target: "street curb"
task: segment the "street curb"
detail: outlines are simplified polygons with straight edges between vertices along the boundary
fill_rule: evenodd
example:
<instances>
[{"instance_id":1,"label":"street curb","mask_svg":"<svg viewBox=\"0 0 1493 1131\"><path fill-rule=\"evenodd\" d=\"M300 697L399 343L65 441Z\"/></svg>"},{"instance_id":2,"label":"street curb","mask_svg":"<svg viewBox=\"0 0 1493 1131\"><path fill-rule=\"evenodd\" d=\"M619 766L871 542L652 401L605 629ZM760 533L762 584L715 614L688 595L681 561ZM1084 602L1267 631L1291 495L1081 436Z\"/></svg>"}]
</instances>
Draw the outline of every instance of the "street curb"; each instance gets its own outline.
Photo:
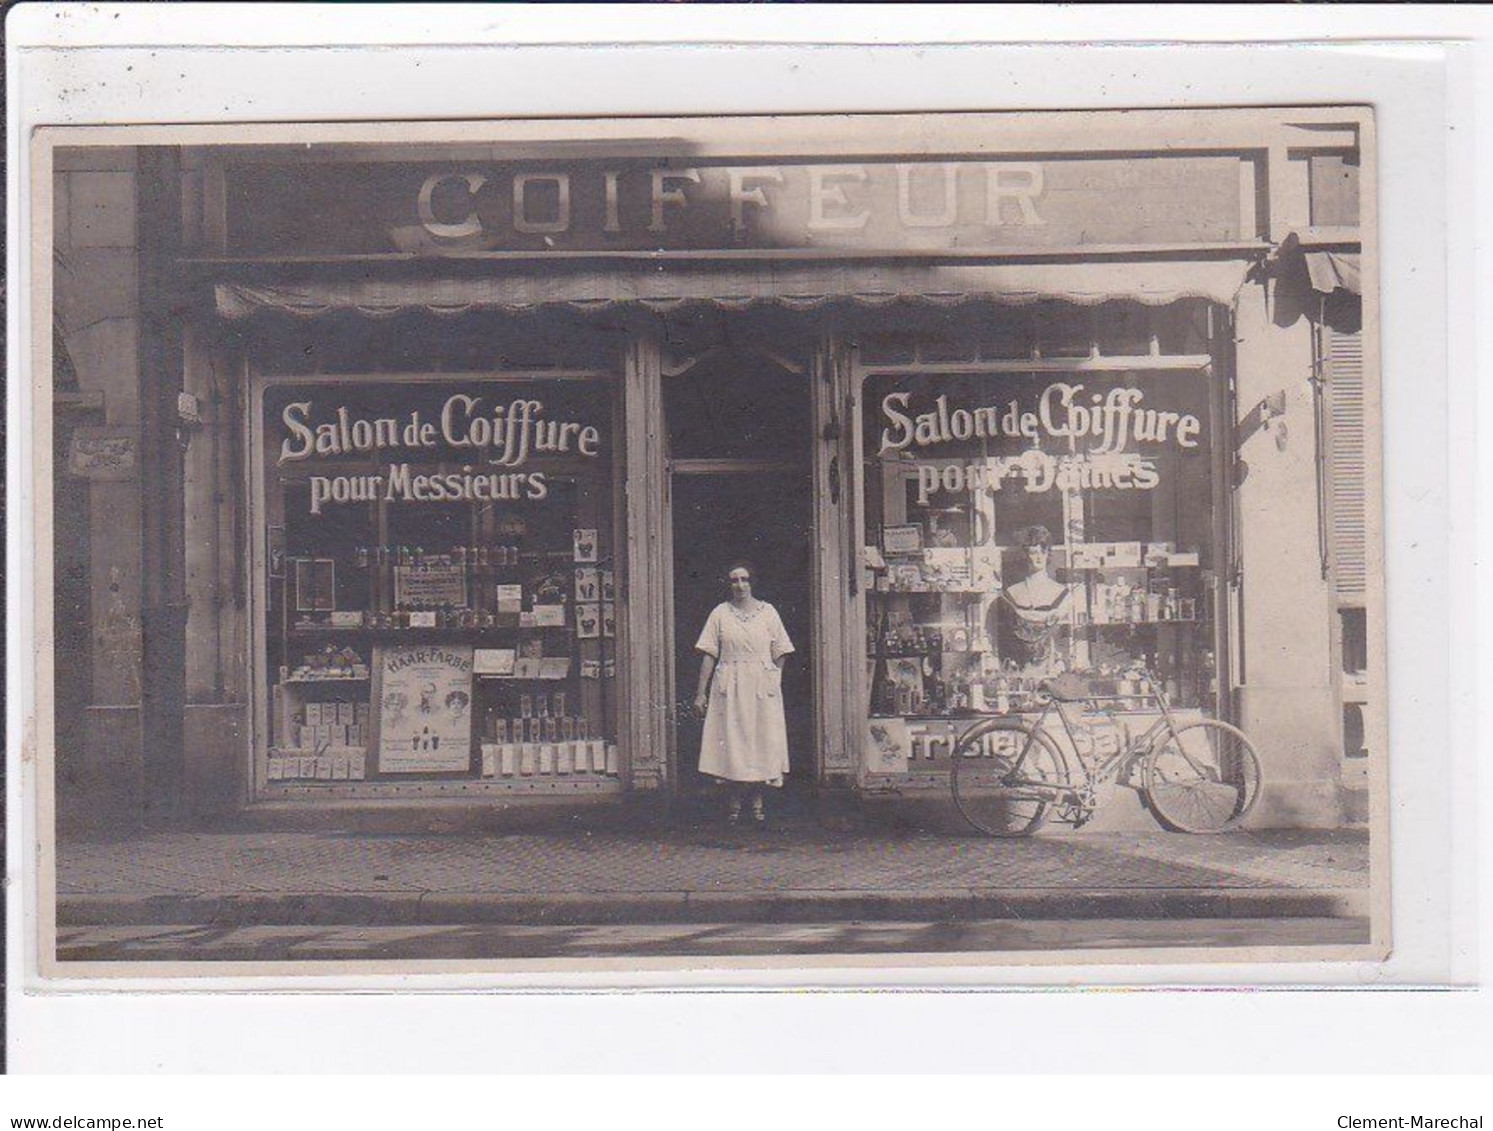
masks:
<instances>
[{"instance_id":1,"label":"street curb","mask_svg":"<svg viewBox=\"0 0 1493 1131\"><path fill-rule=\"evenodd\" d=\"M900 893L880 891L832 891L724 892L666 891L546 895L476 892L284 893L221 895L70 895L58 900L59 927L174 925L252 926L265 925L344 926L396 926L474 924L525 926L606 925L667 923L915 921L1147 919L1368 918L1370 899L1368 889L1281 890L1277 889L953 889Z\"/></svg>"}]
</instances>

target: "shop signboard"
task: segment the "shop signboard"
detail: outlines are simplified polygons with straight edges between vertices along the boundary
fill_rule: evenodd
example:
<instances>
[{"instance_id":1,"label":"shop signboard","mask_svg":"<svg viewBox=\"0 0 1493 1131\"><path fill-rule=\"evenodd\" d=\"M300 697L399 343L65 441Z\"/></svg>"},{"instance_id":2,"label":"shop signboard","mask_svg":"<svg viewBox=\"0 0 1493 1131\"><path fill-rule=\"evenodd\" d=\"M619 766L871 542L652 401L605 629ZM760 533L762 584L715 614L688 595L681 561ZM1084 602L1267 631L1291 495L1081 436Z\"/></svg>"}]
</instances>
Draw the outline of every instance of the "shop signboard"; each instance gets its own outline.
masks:
<instances>
[{"instance_id":1,"label":"shop signboard","mask_svg":"<svg viewBox=\"0 0 1493 1131\"><path fill-rule=\"evenodd\" d=\"M471 759L472 727L473 647L454 644L409 647L387 646L376 649L377 771L383 774L458 772L469 770Z\"/></svg>"},{"instance_id":2,"label":"shop signboard","mask_svg":"<svg viewBox=\"0 0 1493 1131\"><path fill-rule=\"evenodd\" d=\"M238 252L469 254L488 251L554 255L568 252L839 249L851 254L1205 244L1246 239L1240 197L1253 172L1236 154L1098 157L1009 155L971 160L871 160L843 163L616 159L489 163L296 166L294 177L270 163L231 169L230 230Z\"/></svg>"},{"instance_id":3,"label":"shop signboard","mask_svg":"<svg viewBox=\"0 0 1493 1131\"><path fill-rule=\"evenodd\" d=\"M133 479L137 475L138 438L136 430L110 427L79 427L73 431L68 451L67 466L68 473L78 478L95 481L125 481Z\"/></svg>"}]
</instances>

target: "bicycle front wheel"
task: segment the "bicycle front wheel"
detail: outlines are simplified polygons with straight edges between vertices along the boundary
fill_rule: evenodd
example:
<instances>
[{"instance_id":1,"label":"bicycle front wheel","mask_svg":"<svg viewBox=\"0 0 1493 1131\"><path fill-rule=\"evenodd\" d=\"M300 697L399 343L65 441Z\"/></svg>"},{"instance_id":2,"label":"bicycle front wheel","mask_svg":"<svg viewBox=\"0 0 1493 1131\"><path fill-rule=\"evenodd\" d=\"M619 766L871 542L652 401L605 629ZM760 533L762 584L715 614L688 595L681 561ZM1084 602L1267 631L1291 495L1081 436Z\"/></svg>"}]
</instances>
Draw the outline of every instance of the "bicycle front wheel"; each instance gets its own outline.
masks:
<instances>
[{"instance_id":1,"label":"bicycle front wheel","mask_svg":"<svg viewBox=\"0 0 1493 1131\"><path fill-rule=\"evenodd\" d=\"M1215 720L1202 720L1179 728L1154 745L1143 764L1142 786L1147 803L1159 823L1174 831L1203 834L1223 832L1235 826L1250 812L1258 797L1262 778L1258 757L1246 736L1236 728Z\"/></svg>"},{"instance_id":2,"label":"bicycle front wheel","mask_svg":"<svg viewBox=\"0 0 1493 1131\"><path fill-rule=\"evenodd\" d=\"M951 771L951 787L956 809L974 828L988 836L1005 838L1031 835L1041 828L1066 781L1061 753L1047 734L1030 726L988 723L977 725L966 732L954 750Z\"/></svg>"}]
</instances>

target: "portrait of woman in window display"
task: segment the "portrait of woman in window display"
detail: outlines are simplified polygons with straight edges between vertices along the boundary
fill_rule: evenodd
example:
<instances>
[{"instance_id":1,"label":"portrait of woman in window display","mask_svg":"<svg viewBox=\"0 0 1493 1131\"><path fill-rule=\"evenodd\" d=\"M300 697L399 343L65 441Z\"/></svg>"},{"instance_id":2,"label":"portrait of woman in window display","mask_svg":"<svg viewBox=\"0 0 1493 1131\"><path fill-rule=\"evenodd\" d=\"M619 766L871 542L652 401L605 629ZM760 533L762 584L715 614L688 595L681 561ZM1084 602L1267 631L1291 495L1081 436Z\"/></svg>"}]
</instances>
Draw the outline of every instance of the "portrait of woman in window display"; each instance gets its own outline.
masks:
<instances>
[{"instance_id":1,"label":"portrait of woman in window display","mask_svg":"<svg viewBox=\"0 0 1493 1131\"><path fill-rule=\"evenodd\" d=\"M730 790L728 820L733 826L741 820L744 802L750 800L753 824L765 823L764 787L780 787L789 768L785 712L782 697L782 671L787 655L795 650L776 608L753 595L754 571L749 564L737 562L726 571L730 599L713 608L695 647L703 655L695 709L706 718L698 769L724 783Z\"/></svg>"},{"instance_id":2,"label":"portrait of woman in window display","mask_svg":"<svg viewBox=\"0 0 1493 1131\"><path fill-rule=\"evenodd\" d=\"M1004 587L999 601L995 604L996 630L1001 661L1022 670L1050 674L1058 669L1058 661L1064 658L1060 645L1063 626L1069 622L1072 598L1072 588L1054 578L1050 571L1053 541L1049 530L1041 525L1024 528L1016 533L1015 542L1024 549L1028 571L1022 579Z\"/></svg>"}]
</instances>

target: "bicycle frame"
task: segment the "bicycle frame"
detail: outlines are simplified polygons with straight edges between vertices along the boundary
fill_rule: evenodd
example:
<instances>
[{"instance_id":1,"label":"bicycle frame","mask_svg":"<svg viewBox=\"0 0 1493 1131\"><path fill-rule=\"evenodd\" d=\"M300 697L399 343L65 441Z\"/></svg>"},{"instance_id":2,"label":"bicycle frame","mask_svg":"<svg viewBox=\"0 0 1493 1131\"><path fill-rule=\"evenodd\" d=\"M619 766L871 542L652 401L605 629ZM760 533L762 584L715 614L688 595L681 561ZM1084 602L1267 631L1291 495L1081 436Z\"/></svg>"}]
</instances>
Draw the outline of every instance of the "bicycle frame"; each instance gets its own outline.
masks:
<instances>
[{"instance_id":1,"label":"bicycle frame","mask_svg":"<svg viewBox=\"0 0 1493 1131\"><path fill-rule=\"evenodd\" d=\"M1078 810L1072 821L1079 826L1092 816L1096 805L1095 789L1118 775L1120 769L1147 753L1164 736L1177 734L1177 728L1164 693L1148 680L1141 695L1092 695L1076 701L1064 701L1052 696L1046 697L1041 711L1033 722L1023 718L1020 725L1041 732L1050 716L1057 714L1068 741L1067 748L1058 746L1067 780L1064 787L1054 787L1053 803ZM1151 702L1160 710L1160 716L1137 738L1128 736L1118 749L1092 766L1082 757L1077 739L1077 732L1093 733L1093 724L1082 717L1082 712L1105 702L1132 702L1138 699ZM1083 780L1075 783L1070 749L1076 754ZM1029 747L1023 749L1012 769L1019 768L1029 754ZM1099 711L1113 720L1114 711ZM1076 717L1068 710L1076 706L1080 712Z\"/></svg>"}]
</instances>

